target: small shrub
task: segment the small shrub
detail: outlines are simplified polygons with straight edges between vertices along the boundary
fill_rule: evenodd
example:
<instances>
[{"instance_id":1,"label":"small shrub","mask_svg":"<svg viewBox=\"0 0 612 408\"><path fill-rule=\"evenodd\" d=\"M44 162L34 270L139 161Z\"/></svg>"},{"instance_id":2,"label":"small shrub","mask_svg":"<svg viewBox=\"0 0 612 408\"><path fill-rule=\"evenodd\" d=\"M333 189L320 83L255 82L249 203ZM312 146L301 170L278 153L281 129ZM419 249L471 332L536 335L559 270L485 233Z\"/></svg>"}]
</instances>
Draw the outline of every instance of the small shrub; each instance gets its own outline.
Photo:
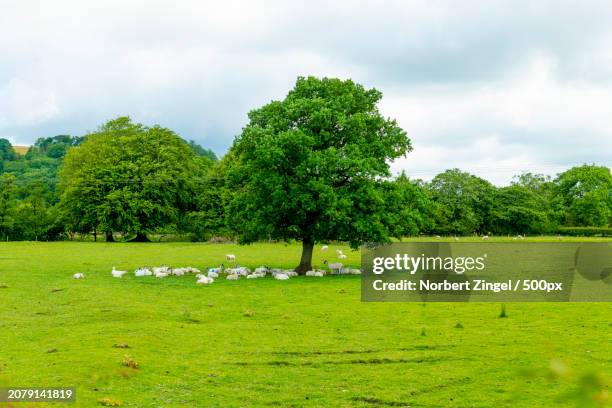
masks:
<instances>
[{"instance_id":1,"label":"small shrub","mask_svg":"<svg viewBox=\"0 0 612 408\"><path fill-rule=\"evenodd\" d=\"M463 329L464 327L461 322L457 322L457 323L454 327L457 329Z\"/></svg>"},{"instance_id":2,"label":"small shrub","mask_svg":"<svg viewBox=\"0 0 612 408\"><path fill-rule=\"evenodd\" d=\"M426 331L424 327L423 327L421 331L421 336L426 336Z\"/></svg>"},{"instance_id":3,"label":"small shrub","mask_svg":"<svg viewBox=\"0 0 612 408\"><path fill-rule=\"evenodd\" d=\"M103 406L114 407L118 407L122 405L122 401L115 399L107 397L98 400L98 403Z\"/></svg>"},{"instance_id":4,"label":"small shrub","mask_svg":"<svg viewBox=\"0 0 612 408\"><path fill-rule=\"evenodd\" d=\"M124 365L130 368L137 369L139 368L139 363L131 357L129 355L125 355L123 361L123 365Z\"/></svg>"},{"instance_id":5,"label":"small shrub","mask_svg":"<svg viewBox=\"0 0 612 408\"><path fill-rule=\"evenodd\" d=\"M120 348L125 349L129 348L129 345L125 343L116 343L112 345L114 346L112 347L116 348Z\"/></svg>"}]
</instances>

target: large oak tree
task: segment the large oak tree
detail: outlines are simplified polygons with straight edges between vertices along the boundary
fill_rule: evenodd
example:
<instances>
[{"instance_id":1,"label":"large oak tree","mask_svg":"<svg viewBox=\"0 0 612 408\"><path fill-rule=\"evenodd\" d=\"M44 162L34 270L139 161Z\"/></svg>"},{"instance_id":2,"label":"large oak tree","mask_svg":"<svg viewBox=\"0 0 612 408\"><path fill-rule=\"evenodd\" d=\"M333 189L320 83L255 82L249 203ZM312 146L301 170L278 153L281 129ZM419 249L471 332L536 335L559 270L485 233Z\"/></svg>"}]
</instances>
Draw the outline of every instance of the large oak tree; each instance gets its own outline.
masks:
<instances>
[{"instance_id":1,"label":"large oak tree","mask_svg":"<svg viewBox=\"0 0 612 408\"><path fill-rule=\"evenodd\" d=\"M410 139L394 120L383 117L376 106L383 96L377 89L367 89L352 81L327 78L299 77L294 87L282 101L273 101L249 113L249 122L234 142L228 157L232 163L228 173L228 181L234 192L229 205L228 221L244 244L260 239L299 240L303 246L301 260L295 271L302 273L312 268L312 254L315 243L333 240L348 241L353 248L366 241L387 242L394 229L388 223L395 217L390 217L383 180L390 176L389 161L404 155L411 150Z\"/></svg>"}]
</instances>

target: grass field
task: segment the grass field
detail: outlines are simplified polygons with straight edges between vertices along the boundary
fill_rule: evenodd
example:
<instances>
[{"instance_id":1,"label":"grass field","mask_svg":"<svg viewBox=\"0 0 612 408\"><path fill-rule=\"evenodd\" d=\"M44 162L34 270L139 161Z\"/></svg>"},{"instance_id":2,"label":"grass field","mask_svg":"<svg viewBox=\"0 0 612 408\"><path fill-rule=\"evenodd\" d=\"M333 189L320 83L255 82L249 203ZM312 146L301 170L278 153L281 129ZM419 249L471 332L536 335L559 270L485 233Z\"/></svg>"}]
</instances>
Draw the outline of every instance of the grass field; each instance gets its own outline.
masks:
<instances>
[{"instance_id":1,"label":"grass field","mask_svg":"<svg viewBox=\"0 0 612 408\"><path fill-rule=\"evenodd\" d=\"M133 270L136 266L162 264L208 267L220 264L225 253L236 253L238 263L253 267L262 264L283 267L296 266L300 245L262 244L247 246L184 243L116 244L75 242L31 243L0 243L0 386L75 386L77 391L76 407L92 407L118 403L126 407L240 407L261 406L294 407L567 407L610 406L612 369L612 306L608 303L515 303L507 305L507 318L500 318L500 303L360 303L359 276L300 277L285 281L266 279L231 281L220 279L211 286L197 287L193 276L162 278L111 278L110 268ZM348 264L359 266L359 254L344 247ZM72 280L74 272L85 272L85 280ZM317 248L315 262L321 266L322 254ZM126 367L126 357L140 367Z\"/></svg>"}]
</instances>

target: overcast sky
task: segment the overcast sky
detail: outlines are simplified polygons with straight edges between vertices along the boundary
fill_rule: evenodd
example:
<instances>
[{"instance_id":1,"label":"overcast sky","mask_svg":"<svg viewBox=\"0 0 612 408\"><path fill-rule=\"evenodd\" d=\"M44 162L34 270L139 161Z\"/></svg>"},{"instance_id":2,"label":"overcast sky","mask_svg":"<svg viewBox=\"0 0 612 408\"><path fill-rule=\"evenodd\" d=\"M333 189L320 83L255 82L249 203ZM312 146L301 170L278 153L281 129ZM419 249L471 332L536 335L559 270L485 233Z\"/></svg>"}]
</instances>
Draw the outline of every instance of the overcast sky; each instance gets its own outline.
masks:
<instances>
[{"instance_id":1,"label":"overcast sky","mask_svg":"<svg viewBox=\"0 0 612 408\"><path fill-rule=\"evenodd\" d=\"M15 144L31 144L37 137L61 134L81 135L114 116L127 115L144 124L160 124L223 155L246 121L248 111L274 99L282 99L300 74L348 78L383 91L382 113L397 119L413 140L414 151L391 166L396 172L404 168L411 177L428 179L447 168L458 167L500 184L508 182L512 175L529 169L552 175L568 167L585 162L612 165L612 3L608 1L384 1L368 2L346 1L271 2L238 1L61 1L0 0L0 134Z\"/></svg>"}]
</instances>

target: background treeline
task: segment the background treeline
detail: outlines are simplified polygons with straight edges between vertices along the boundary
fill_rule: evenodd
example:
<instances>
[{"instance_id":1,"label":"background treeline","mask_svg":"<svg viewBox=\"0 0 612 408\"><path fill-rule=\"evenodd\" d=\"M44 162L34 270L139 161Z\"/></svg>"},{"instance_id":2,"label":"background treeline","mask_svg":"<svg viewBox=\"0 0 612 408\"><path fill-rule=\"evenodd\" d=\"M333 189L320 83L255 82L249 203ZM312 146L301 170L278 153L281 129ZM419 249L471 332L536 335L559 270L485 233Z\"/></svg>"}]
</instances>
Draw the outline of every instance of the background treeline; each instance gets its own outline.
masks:
<instances>
[{"instance_id":1,"label":"background treeline","mask_svg":"<svg viewBox=\"0 0 612 408\"><path fill-rule=\"evenodd\" d=\"M63 135L38 139L24 155L17 154L7 139L0 139L0 239L5 240L53 240L91 238L147 240L147 234L171 234L194 240L206 240L216 237L233 238L234 220L228 215L240 210L233 207L231 181L232 151L219 160L212 151L182 139L169 129L134 124L129 118L119 118L102 125L96 132L80 137ZM523 234L609 235L612 216L612 177L609 167L585 164L570 169L554 177L530 173L518 174L509 186L497 187L486 180L457 169L451 169L439 174L430 182L409 179L405 173L385 182L386 223L397 226L394 235L411 236L422 234L456 235L489 234L497 235Z\"/></svg>"}]
</instances>

